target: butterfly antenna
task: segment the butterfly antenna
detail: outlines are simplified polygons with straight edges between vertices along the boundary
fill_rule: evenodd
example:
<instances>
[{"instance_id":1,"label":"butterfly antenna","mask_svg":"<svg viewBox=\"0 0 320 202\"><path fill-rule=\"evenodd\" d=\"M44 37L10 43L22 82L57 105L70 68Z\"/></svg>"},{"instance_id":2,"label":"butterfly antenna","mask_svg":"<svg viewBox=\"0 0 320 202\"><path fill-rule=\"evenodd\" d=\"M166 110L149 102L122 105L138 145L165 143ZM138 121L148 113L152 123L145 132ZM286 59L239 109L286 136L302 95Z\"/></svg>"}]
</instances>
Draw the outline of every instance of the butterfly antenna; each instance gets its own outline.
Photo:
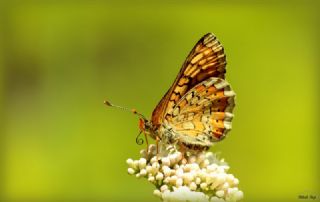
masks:
<instances>
[{"instance_id":1,"label":"butterfly antenna","mask_svg":"<svg viewBox=\"0 0 320 202\"><path fill-rule=\"evenodd\" d=\"M137 114L137 115L145 120L147 119L140 113L135 110L137 109L131 109L124 107L116 105L113 104L106 100L105 99L104 104L108 106L117 108L127 111L131 111L132 113Z\"/></svg>"}]
</instances>

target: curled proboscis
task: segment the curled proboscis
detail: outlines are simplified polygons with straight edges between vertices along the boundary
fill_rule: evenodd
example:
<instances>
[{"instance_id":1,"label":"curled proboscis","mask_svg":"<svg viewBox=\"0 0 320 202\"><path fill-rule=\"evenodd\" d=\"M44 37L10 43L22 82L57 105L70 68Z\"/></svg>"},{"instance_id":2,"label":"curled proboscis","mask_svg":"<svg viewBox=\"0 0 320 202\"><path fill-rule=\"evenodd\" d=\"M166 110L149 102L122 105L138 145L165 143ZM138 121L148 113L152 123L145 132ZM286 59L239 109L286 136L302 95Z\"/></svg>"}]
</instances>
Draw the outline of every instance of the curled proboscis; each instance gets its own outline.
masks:
<instances>
[{"instance_id":1,"label":"curled proboscis","mask_svg":"<svg viewBox=\"0 0 320 202\"><path fill-rule=\"evenodd\" d=\"M140 132L137 136L136 138L136 142L138 145L142 145L144 142L143 138L141 137L140 136L142 132L141 130Z\"/></svg>"}]
</instances>

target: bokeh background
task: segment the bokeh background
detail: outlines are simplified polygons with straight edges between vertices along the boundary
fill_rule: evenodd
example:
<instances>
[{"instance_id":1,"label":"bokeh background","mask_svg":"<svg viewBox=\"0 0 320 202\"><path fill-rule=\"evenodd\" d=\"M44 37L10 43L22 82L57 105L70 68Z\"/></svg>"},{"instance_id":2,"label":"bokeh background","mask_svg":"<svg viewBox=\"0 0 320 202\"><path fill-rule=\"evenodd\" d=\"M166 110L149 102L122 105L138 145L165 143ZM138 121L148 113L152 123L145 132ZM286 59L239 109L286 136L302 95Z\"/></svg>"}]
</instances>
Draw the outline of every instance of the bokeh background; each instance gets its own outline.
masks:
<instances>
[{"instance_id":1,"label":"bokeh background","mask_svg":"<svg viewBox=\"0 0 320 202\"><path fill-rule=\"evenodd\" d=\"M0 79L1 83L0 176L0 200L9 202L40 201L159 201L152 195L153 187L147 182L127 175L125 160L130 157L137 158L140 149L145 147L136 145L135 138L138 132L138 119L131 114L120 110L106 108L102 102L106 98L117 104L134 108L149 117L154 107L170 86L186 56L198 39L207 32L214 32L225 47L228 62L226 78L232 85L237 94L237 103L232 131L227 139L210 149L220 154L231 166L230 172L240 179L240 189L244 190L246 202L267 201L300 201L298 195L315 195L320 201L319 148L319 32L319 5L314 1L196 1L164 1L158 2L136 1L8 1L0 2Z\"/></svg>"}]
</instances>

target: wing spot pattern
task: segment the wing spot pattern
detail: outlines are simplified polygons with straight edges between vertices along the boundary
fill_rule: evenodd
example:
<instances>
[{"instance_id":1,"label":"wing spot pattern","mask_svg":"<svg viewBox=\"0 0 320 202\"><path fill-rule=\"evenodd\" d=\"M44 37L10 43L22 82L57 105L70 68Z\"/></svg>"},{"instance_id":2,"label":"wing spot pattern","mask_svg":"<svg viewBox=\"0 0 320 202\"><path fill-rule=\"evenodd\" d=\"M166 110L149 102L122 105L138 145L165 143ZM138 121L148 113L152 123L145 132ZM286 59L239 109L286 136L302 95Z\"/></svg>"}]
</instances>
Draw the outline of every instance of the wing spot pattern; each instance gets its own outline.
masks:
<instances>
[{"instance_id":1,"label":"wing spot pattern","mask_svg":"<svg viewBox=\"0 0 320 202\"><path fill-rule=\"evenodd\" d=\"M195 64L196 63L200 60L202 59L203 55L204 54L200 53L198 54L191 60L191 64Z\"/></svg>"},{"instance_id":2,"label":"wing spot pattern","mask_svg":"<svg viewBox=\"0 0 320 202\"><path fill-rule=\"evenodd\" d=\"M190 122L184 122L182 126L184 129L190 129L188 130L193 129L195 128L195 127L193 123L189 121Z\"/></svg>"},{"instance_id":3,"label":"wing spot pattern","mask_svg":"<svg viewBox=\"0 0 320 202\"><path fill-rule=\"evenodd\" d=\"M179 114L180 108L179 106L177 107L173 110L173 116L177 116Z\"/></svg>"}]
</instances>

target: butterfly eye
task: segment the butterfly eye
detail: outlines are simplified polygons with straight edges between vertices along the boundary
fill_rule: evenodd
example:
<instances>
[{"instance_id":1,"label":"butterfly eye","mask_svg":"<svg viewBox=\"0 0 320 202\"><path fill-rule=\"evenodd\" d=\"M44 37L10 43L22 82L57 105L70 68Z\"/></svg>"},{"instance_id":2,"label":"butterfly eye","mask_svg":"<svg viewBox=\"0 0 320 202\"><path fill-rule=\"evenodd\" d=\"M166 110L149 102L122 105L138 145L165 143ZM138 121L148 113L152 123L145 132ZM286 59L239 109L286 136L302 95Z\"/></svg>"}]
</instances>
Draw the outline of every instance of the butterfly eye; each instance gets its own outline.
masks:
<instances>
[{"instance_id":1,"label":"butterfly eye","mask_svg":"<svg viewBox=\"0 0 320 202\"><path fill-rule=\"evenodd\" d=\"M139 127L141 131L144 131L145 129L145 121L144 120L140 118L139 121Z\"/></svg>"}]
</instances>

